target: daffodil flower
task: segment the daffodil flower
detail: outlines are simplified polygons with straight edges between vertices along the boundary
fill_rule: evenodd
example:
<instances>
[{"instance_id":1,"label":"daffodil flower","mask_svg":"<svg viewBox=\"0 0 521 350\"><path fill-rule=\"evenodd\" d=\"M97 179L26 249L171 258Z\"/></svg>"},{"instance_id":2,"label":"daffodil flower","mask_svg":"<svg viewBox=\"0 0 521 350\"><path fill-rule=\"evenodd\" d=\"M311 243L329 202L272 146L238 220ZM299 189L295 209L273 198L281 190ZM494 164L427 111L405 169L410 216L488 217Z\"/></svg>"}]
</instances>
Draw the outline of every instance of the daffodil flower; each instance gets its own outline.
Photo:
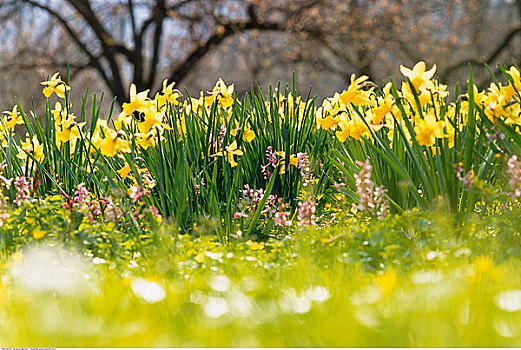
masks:
<instances>
[{"instance_id":1,"label":"daffodil flower","mask_svg":"<svg viewBox=\"0 0 521 350\"><path fill-rule=\"evenodd\" d=\"M5 111L3 112L7 118L6 122L5 123L5 128L8 130L14 128L15 125L24 123L22 116L20 114L17 109L17 106L14 106L12 110L13 111Z\"/></svg>"},{"instance_id":2,"label":"daffodil flower","mask_svg":"<svg viewBox=\"0 0 521 350\"><path fill-rule=\"evenodd\" d=\"M426 71L426 67L425 62L421 61L414 66L412 70L401 65L400 66L400 71L405 77L409 78L416 90L420 90L423 88L433 88L434 86L431 80L434 75L436 71L436 64L430 70Z\"/></svg>"},{"instance_id":3,"label":"daffodil flower","mask_svg":"<svg viewBox=\"0 0 521 350\"><path fill-rule=\"evenodd\" d=\"M168 84L168 80L166 78L163 82L163 88L161 94L157 92L155 100L161 110L168 103L176 106L179 102L176 100L182 95L180 91L176 89L173 89L175 82Z\"/></svg>"},{"instance_id":4,"label":"daffodil flower","mask_svg":"<svg viewBox=\"0 0 521 350\"><path fill-rule=\"evenodd\" d=\"M62 98L65 98L65 92L71 89L70 88L70 87L65 84L61 79L58 72L52 76L50 80L43 82L41 82L41 85L46 86L43 90L43 94L44 94L46 98L49 98L54 92L58 97Z\"/></svg>"},{"instance_id":5,"label":"daffodil flower","mask_svg":"<svg viewBox=\"0 0 521 350\"><path fill-rule=\"evenodd\" d=\"M217 100L221 103L223 107L229 107L233 104L234 100L233 98L234 84L227 87L222 79L219 79L214 88L211 92L207 92L211 95L205 98L205 102L207 105L211 105L213 101L217 98Z\"/></svg>"},{"instance_id":6,"label":"daffodil flower","mask_svg":"<svg viewBox=\"0 0 521 350\"><path fill-rule=\"evenodd\" d=\"M103 156L112 157L116 155L118 151L126 153L130 153L131 151L128 141L126 140L121 132L116 132L108 128L105 132L105 138L100 142L99 148Z\"/></svg>"},{"instance_id":7,"label":"daffodil flower","mask_svg":"<svg viewBox=\"0 0 521 350\"><path fill-rule=\"evenodd\" d=\"M156 136L154 132L155 131L151 131L145 134L141 133L137 133L135 134L137 146L138 145L141 147L146 150L150 147L154 147L156 143Z\"/></svg>"},{"instance_id":8,"label":"daffodil flower","mask_svg":"<svg viewBox=\"0 0 521 350\"><path fill-rule=\"evenodd\" d=\"M431 146L435 144L436 135L439 131L439 130L442 125L437 122L436 117L432 114L427 114L423 119L419 119L416 123L414 129L416 133L416 139L420 145L425 146Z\"/></svg>"},{"instance_id":9,"label":"daffodil flower","mask_svg":"<svg viewBox=\"0 0 521 350\"><path fill-rule=\"evenodd\" d=\"M213 155L214 156L226 156L228 161L229 162L231 167L235 167L239 164L235 161L234 156L241 156L244 154L242 150L237 149L237 143L234 139L233 143L225 148L225 152L219 152Z\"/></svg>"},{"instance_id":10,"label":"daffodil flower","mask_svg":"<svg viewBox=\"0 0 521 350\"><path fill-rule=\"evenodd\" d=\"M249 142L249 143L253 141L254 140L256 136L254 131L250 129L245 129L245 131L243 135L243 141Z\"/></svg>"},{"instance_id":11,"label":"daffodil flower","mask_svg":"<svg viewBox=\"0 0 521 350\"><path fill-rule=\"evenodd\" d=\"M122 179L126 179L131 171L131 169L129 165L127 163L124 167L118 170L117 169L117 173L121 176Z\"/></svg>"},{"instance_id":12,"label":"daffodil flower","mask_svg":"<svg viewBox=\"0 0 521 350\"><path fill-rule=\"evenodd\" d=\"M27 159L27 154L30 154L41 164L45 157L43 150L43 144L40 144L35 134L32 138L32 140L27 138L25 142L21 142L23 152L17 153L17 158L22 159Z\"/></svg>"},{"instance_id":13,"label":"daffodil flower","mask_svg":"<svg viewBox=\"0 0 521 350\"><path fill-rule=\"evenodd\" d=\"M123 106L123 112L128 116L132 115L136 110L144 109L149 107L150 100L147 97L149 90L146 90L136 94L136 86L133 84L131 84L130 89L130 103L123 103L122 108Z\"/></svg>"}]
</instances>

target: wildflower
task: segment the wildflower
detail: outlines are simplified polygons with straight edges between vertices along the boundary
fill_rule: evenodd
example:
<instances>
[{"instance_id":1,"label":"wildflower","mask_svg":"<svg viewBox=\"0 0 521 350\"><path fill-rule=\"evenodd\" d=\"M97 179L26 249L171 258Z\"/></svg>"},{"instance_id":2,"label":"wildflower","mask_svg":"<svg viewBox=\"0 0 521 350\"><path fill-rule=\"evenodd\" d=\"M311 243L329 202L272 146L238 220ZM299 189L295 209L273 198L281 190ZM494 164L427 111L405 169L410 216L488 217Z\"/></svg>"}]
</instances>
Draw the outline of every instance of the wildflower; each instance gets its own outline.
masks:
<instances>
[{"instance_id":1,"label":"wildflower","mask_svg":"<svg viewBox=\"0 0 521 350\"><path fill-rule=\"evenodd\" d=\"M35 229L37 230L33 230L32 234L34 238L38 240L43 238L45 236L46 232L40 229Z\"/></svg>"},{"instance_id":2,"label":"wildflower","mask_svg":"<svg viewBox=\"0 0 521 350\"><path fill-rule=\"evenodd\" d=\"M273 150L273 146L268 146L266 149L265 154L268 164L264 165L261 166L261 170L263 175L264 175L264 178L268 178L271 177L272 173L271 174L270 168L276 168L277 164L277 152Z\"/></svg>"},{"instance_id":3,"label":"wildflower","mask_svg":"<svg viewBox=\"0 0 521 350\"><path fill-rule=\"evenodd\" d=\"M425 71L426 67L425 62L421 61L414 66L412 70L401 65L400 66L400 71L405 77L409 78L412 84L416 90L420 90L423 88L432 88L435 86L430 79L434 76L437 68L435 64L429 71Z\"/></svg>"},{"instance_id":4,"label":"wildflower","mask_svg":"<svg viewBox=\"0 0 521 350\"><path fill-rule=\"evenodd\" d=\"M251 242L253 241L249 240L245 243L249 246L250 249L255 251L264 249L265 243Z\"/></svg>"},{"instance_id":5,"label":"wildflower","mask_svg":"<svg viewBox=\"0 0 521 350\"><path fill-rule=\"evenodd\" d=\"M24 176L25 177L16 177L14 181L14 183L16 190L16 197L14 201L14 203L18 206L20 206L23 202L24 201L30 198L31 198L31 184L29 180Z\"/></svg>"},{"instance_id":6,"label":"wildflower","mask_svg":"<svg viewBox=\"0 0 521 350\"><path fill-rule=\"evenodd\" d=\"M128 153L132 152L131 151L128 141L124 137L122 133L118 132L117 133L111 129L107 129L105 137L101 142L99 146L100 151L104 156L111 157L115 156L118 151Z\"/></svg>"},{"instance_id":7,"label":"wildflower","mask_svg":"<svg viewBox=\"0 0 521 350\"><path fill-rule=\"evenodd\" d=\"M237 148L237 143L234 139L233 143L225 148L225 152L219 152L213 155L216 156L223 156L223 153L227 158L228 162L229 162L231 167L234 167L238 165L234 158L235 155L240 156L244 154L242 151Z\"/></svg>"},{"instance_id":8,"label":"wildflower","mask_svg":"<svg viewBox=\"0 0 521 350\"><path fill-rule=\"evenodd\" d=\"M159 211L159 209L155 206L151 205L149 208L150 213L153 215L158 223L159 225L162 221L162 216Z\"/></svg>"},{"instance_id":9,"label":"wildflower","mask_svg":"<svg viewBox=\"0 0 521 350\"><path fill-rule=\"evenodd\" d=\"M372 167L369 163L369 159L363 163L358 161L355 163L361 167L359 174L354 174L355 179L356 191L359 201L355 208L357 210L368 213L371 215L375 215L381 219L386 216L388 208L388 202L385 198L386 189L382 187L375 187L375 183L371 180L372 174Z\"/></svg>"},{"instance_id":10,"label":"wildflower","mask_svg":"<svg viewBox=\"0 0 521 350\"><path fill-rule=\"evenodd\" d=\"M233 218L236 220L240 218L245 218L249 216L242 211L239 211L234 213Z\"/></svg>"},{"instance_id":11,"label":"wildflower","mask_svg":"<svg viewBox=\"0 0 521 350\"><path fill-rule=\"evenodd\" d=\"M310 162L308 153L303 152L299 152L301 153L297 153L298 161L298 166L297 166L300 170L303 181L303 185L306 186L310 184L311 180Z\"/></svg>"},{"instance_id":12,"label":"wildflower","mask_svg":"<svg viewBox=\"0 0 521 350\"><path fill-rule=\"evenodd\" d=\"M275 214L275 225L282 226L290 226L292 225L292 221L290 218L290 213L287 209L289 205L287 203L283 203L281 198L279 198L279 206L278 210Z\"/></svg>"},{"instance_id":13,"label":"wildflower","mask_svg":"<svg viewBox=\"0 0 521 350\"><path fill-rule=\"evenodd\" d=\"M144 190L142 190L140 186L132 186L128 191L129 196L132 200L132 203L136 203L137 201L141 200L142 197L147 195L149 194L148 191Z\"/></svg>"},{"instance_id":14,"label":"wildflower","mask_svg":"<svg viewBox=\"0 0 521 350\"><path fill-rule=\"evenodd\" d=\"M147 96L149 91L148 89L144 91L136 94L136 86L133 84L131 84L130 89L130 103L123 103L122 108L123 106L123 112L128 116L132 115L136 110L147 108L149 105L149 100Z\"/></svg>"},{"instance_id":15,"label":"wildflower","mask_svg":"<svg viewBox=\"0 0 521 350\"><path fill-rule=\"evenodd\" d=\"M457 164L457 173L456 173L458 180L462 182L463 188L468 191L471 189L475 182L475 178L474 173L472 169L464 176L462 174L464 170L462 166L459 164Z\"/></svg>"},{"instance_id":16,"label":"wildflower","mask_svg":"<svg viewBox=\"0 0 521 350\"><path fill-rule=\"evenodd\" d=\"M521 161L519 161L517 156L513 155L508 159L507 164L507 173L509 176L509 184L511 188L511 197L514 199L521 199Z\"/></svg>"},{"instance_id":17,"label":"wildflower","mask_svg":"<svg viewBox=\"0 0 521 350\"><path fill-rule=\"evenodd\" d=\"M316 212L315 202L310 199L304 202L300 201L298 203L298 214L297 218L299 226L303 227L316 225L314 212Z\"/></svg>"},{"instance_id":18,"label":"wildflower","mask_svg":"<svg viewBox=\"0 0 521 350\"><path fill-rule=\"evenodd\" d=\"M5 123L5 128L8 130L14 128L15 125L24 123L23 119L17 108L16 104L11 111L4 111L3 113L7 119Z\"/></svg>"},{"instance_id":19,"label":"wildflower","mask_svg":"<svg viewBox=\"0 0 521 350\"><path fill-rule=\"evenodd\" d=\"M47 86L43 89L43 94L44 94L46 98L49 98L55 92L57 96L61 98L65 98L65 94L66 90L70 90L70 87L65 84L61 79L58 72L53 75L49 81L41 82L41 85Z\"/></svg>"}]
</instances>

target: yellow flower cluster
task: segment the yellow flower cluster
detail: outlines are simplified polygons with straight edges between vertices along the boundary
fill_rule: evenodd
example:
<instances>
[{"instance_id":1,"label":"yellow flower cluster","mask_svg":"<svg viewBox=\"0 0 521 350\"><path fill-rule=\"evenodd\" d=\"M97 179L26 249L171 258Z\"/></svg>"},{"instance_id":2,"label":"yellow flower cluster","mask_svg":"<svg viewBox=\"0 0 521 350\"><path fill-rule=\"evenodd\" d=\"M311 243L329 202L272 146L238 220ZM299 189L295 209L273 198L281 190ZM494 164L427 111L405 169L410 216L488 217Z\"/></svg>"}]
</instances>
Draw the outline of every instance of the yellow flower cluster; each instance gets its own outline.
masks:
<instances>
[{"instance_id":1,"label":"yellow flower cluster","mask_svg":"<svg viewBox=\"0 0 521 350\"><path fill-rule=\"evenodd\" d=\"M389 139L393 140L396 126L400 125L406 137L411 141L412 129L418 144L432 148L438 139L447 139L449 147L453 147L457 127L460 131L467 124L468 98L462 98L459 105L447 102L449 93L446 86L434 79L436 64L428 70L424 62L419 62L411 69L401 66L400 71L408 81L403 82L398 90L394 91L391 83L386 84L381 91L365 76L357 77L353 74L347 89L323 101L322 105L313 111L317 127L326 130L332 130L339 141L344 142L350 139L359 140L363 137L371 137L371 131L385 130ZM159 140L163 140L165 131L174 131L182 138L186 137L186 122L183 116L167 123L167 116L170 108L179 109L185 115L195 113L204 125L214 105L218 104L221 126L233 138L226 144L214 144L216 152L212 155L210 150L201 150L201 156L224 157L232 167L237 166L240 158L244 153L237 142L240 135L243 142L252 142L257 135L247 120L243 126L233 116L234 103L241 104L234 97L234 84L228 86L220 78L211 92L201 92L199 98L184 98L173 82L163 81L162 90L152 98L148 96L149 90L138 92L135 85L131 83L129 101L123 104L121 112L111 128L104 119L98 120L94 131L90 132L91 153L99 150L106 158L131 152L131 145L135 144L145 150L156 146ZM489 119L501 118L507 123L521 125L521 106L520 102L521 79L519 69L512 67L507 71L510 81L507 85L492 83L487 91L480 91L474 86L473 94L476 107ZM71 106L64 101L55 103L51 111L55 126L54 135L57 148L68 143L70 152L74 152L78 140L85 137L85 122L76 122L76 116L70 112ZM309 109L307 103L302 103L301 97L276 91L271 101L276 104L272 107L269 100L265 102L268 121L273 121L274 113L279 118L296 118L301 122ZM25 123L16 105L11 111L4 111L0 120L0 134L2 145L6 146L15 125ZM26 159L28 154L40 162L45 158L43 141L32 135L19 143L19 158ZM56 72L48 81L42 82L44 95L48 98L54 94L64 100L70 88ZM298 129L303 125L299 122L295 124ZM290 165L297 159L292 156ZM410 122L413 129L405 127Z\"/></svg>"},{"instance_id":2,"label":"yellow flower cluster","mask_svg":"<svg viewBox=\"0 0 521 350\"><path fill-rule=\"evenodd\" d=\"M334 130L339 141L344 142L350 137L358 141L363 136L371 137L371 130L375 131L386 128L389 139L393 139L395 123L401 125L407 138L411 141L411 135L405 125L404 117L391 91L392 83L387 83L380 94L376 94L374 84L370 83L367 76L356 77L352 74L350 87L344 91L326 99L316 112L318 126L325 130ZM454 147L455 125L461 128L467 124L468 98L461 101L458 116L455 102L447 105L448 90L446 86L433 79L436 69L436 64L428 71L424 62L419 62L411 69L401 66L400 71L410 82L403 82L397 94L406 116L413 126L417 142L423 146L434 146L436 139L447 139L449 147ZM474 100L477 107L483 109L488 119L503 118L506 123L521 125L521 106L518 92L521 88L520 74L516 67L512 67L507 71L514 84L491 84L488 91L480 91L474 86Z\"/></svg>"}]
</instances>

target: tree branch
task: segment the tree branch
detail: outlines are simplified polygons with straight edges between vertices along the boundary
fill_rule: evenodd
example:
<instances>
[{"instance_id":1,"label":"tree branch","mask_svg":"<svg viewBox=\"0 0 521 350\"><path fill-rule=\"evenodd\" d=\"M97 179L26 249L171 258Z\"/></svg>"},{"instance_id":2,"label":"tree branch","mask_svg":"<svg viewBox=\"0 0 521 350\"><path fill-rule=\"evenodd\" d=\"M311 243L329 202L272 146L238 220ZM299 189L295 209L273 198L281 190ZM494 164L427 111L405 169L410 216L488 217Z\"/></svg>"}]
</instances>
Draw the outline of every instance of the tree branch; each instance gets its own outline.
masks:
<instances>
[{"instance_id":1,"label":"tree branch","mask_svg":"<svg viewBox=\"0 0 521 350\"><path fill-rule=\"evenodd\" d=\"M158 67L159 58L161 46L161 37L163 33L163 23L166 16L166 12L164 0L157 0L155 10L155 29L153 41L153 54L151 63L150 68L150 72L145 84L150 87L153 86Z\"/></svg>"},{"instance_id":2,"label":"tree branch","mask_svg":"<svg viewBox=\"0 0 521 350\"><path fill-rule=\"evenodd\" d=\"M49 7L32 0L21 0L24 2L34 7L39 8L45 11L54 18L60 23L71 38L76 44L80 49L80 50L86 54L93 66L97 70L108 87L112 90L112 83L108 77L105 71L99 62L99 58L94 55L80 39L77 33L69 26L68 21L64 18L58 13Z\"/></svg>"},{"instance_id":3,"label":"tree branch","mask_svg":"<svg viewBox=\"0 0 521 350\"><path fill-rule=\"evenodd\" d=\"M110 68L113 83L111 85L113 94L119 99L126 99L126 94L122 82L122 77L120 72L120 68L116 60L115 54L121 49L122 45L117 45L113 38L105 29L99 21L90 5L89 0L69 0L69 2L78 12L92 30L100 42L104 56L108 63ZM132 54L126 57L131 61L133 60Z\"/></svg>"},{"instance_id":4,"label":"tree branch","mask_svg":"<svg viewBox=\"0 0 521 350\"><path fill-rule=\"evenodd\" d=\"M169 81L181 82L188 74L193 67L213 48L217 46L227 38L237 33L243 32L254 29L258 30L279 31L286 29L285 25L275 22L269 22L259 21L253 10L253 5L250 5L248 9L249 18L247 21L225 24L218 27L216 32L203 44L198 46L192 53L187 56L185 60L170 73Z\"/></svg>"}]
</instances>

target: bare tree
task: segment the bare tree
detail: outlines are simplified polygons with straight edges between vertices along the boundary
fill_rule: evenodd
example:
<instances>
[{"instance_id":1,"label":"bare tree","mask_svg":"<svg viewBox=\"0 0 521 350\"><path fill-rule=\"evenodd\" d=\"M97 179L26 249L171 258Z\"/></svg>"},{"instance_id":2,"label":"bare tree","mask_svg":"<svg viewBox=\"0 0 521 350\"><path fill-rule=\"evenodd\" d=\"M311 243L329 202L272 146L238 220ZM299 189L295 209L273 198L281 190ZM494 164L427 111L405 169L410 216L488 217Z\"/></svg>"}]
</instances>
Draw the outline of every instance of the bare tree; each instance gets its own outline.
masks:
<instances>
[{"instance_id":1,"label":"bare tree","mask_svg":"<svg viewBox=\"0 0 521 350\"><path fill-rule=\"evenodd\" d=\"M120 103L127 99L125 79L127 75L140 91L157 86L157 74L159 69L169 67L168 77L172 81L181 81L206 54L234 34L250 30L268 30L279 31L284 30L283 21L272 21L258 16L254 2L185 0L173 1L161 0L149 1L129 0L124 2L114 1L65 0L61 1L10 0L0 3L1 14L0 19L11 20L14 13L18 13L17 18L20 23L20 17L45 15L37 25L41 27L34 35L39 37L40 47L28 46L7 49L16 50L16 57L23 54L32 56L33 60L24 67L41 65L43 60L50 66L63 66L69 61L72 68L77 71L89 68L96 71ZM56 36L64 44L49 49L50 44L45 38ZM24 36L23 30L19 28L16 34L20 37ZM71 43L75 46L72 52L68 47ZM165 48L170 48L170 53L165 52ZM11 64L20 66L19 61Z\"/></svg>"},{"instance_id":2,"label":"bare tree","mask_svg":"<svg viewBox=\"0 0 521 350\"><path fill-rule=\"evenodd\" d=\"M399 63L411 64L421 59L440 65L440 76L446 79L468 63L490 63L504 56L504 52L515 49L513 44L520 33L521 0L461 0L457 1L439 0L424 1L410 0L293 0L0 0L0 51L3 55L3 68L63 67L69 62L74 73L87 69L95 71L120 104L126 101L129 82L134 82L139 90L160 88L160 77L168 77L170 81L180 82L202 65L210 54L229 45L233 52L231 65L235 65L238 56L244 57L256 77L276 65L304 65L318 72L332 72L347 82L351 73L366 74L375 79L384 79L391 73L396 73Z\"/></svg>"}]
</instances>

